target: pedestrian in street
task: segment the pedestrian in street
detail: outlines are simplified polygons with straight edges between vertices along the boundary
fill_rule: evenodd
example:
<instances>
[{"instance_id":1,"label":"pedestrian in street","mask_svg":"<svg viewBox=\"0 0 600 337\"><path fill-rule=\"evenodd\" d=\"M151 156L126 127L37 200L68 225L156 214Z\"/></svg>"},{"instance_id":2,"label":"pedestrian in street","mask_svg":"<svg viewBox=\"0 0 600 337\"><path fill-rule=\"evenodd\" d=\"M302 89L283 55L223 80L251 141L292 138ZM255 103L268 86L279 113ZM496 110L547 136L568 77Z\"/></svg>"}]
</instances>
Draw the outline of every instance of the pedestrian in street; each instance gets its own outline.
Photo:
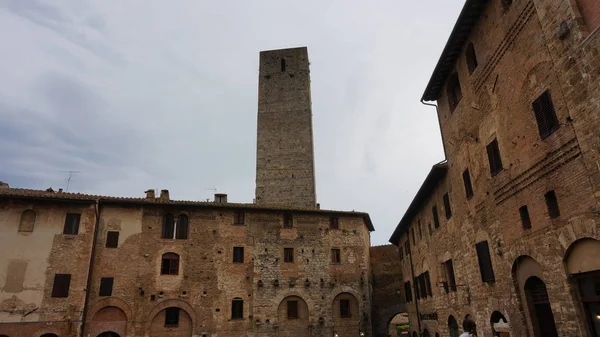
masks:
<instances>
[{"instance_id":1,"label":"pedestrian in street","mask_svg":"<svg viewBox=\"0 0 600 337\"><path fill-rule=\"evenodd\" d=\"M463 321L463 328L464 332L459 336L462 337L475 337L477 336L476 331L476 324L472 318L468 317Z\"/></svg>"}]
</instances>

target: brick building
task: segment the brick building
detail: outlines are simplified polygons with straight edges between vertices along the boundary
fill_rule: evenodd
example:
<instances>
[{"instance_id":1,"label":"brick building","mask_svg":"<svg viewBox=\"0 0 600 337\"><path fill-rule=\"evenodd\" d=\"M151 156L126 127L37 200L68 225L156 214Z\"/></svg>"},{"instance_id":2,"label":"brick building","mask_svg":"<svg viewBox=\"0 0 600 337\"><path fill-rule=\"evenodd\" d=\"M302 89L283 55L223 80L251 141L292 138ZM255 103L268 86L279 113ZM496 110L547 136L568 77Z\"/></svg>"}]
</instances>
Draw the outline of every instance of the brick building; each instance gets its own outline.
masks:
<instances>
[{"instance_id":1,"label":"brick building","mask_svg":"<svg viewBox=\"0 0 600 337\"><path fill-rule=\"evenodd\" d=\"M229 203L226 195L217 194L213 202L180 201L171 199L166 189L157 194L151 189L142 198L124 198L11 188L5 183L0 188L0 336L64 337L167 336L334 336L371 336L371 304L370 233L374 228L367 213L321 210L316 203L308 58L306 48L261 52L259 93L256 203Z\"/></svg>"},{"instance_id":2,"label":"brick building","mask_svg":"<svg viewBox=\"0 0 600 337\"><path fill-rule=\"evenodd\" d=\"M600 193L599 138L600 122L600 3L596 0L467 0L425 90L422 101L435 101L447 160L434 165L389 240L399 248L412 336L458 336L462 320L469 315L477 322L479 336L600 336L600 210L598 205Z\"/></svg>"}]
</instances>

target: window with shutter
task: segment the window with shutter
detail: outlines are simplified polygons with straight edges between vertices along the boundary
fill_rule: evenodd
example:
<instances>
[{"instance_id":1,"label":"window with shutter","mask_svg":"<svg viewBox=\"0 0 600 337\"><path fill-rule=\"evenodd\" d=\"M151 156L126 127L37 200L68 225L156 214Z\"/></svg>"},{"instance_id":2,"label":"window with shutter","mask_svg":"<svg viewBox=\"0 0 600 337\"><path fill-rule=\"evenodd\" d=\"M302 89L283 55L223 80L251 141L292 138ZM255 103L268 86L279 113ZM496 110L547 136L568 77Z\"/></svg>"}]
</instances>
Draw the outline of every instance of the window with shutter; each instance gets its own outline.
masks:
<instances>
[{"instance_id":1,"label":"window with shutter","mask_svg":"<svg viewBox=\"0 0 600 337\"><path fill-rule=\"evenodd\" d=\"M99 296L111 296L112 294L113 285L114 281L114 278L110 277L103 277L101 279L99 292Z\"/></svg>"},{"instance_id":2,"label":"window with shutter","mask_svg":"<svg viewBox=\"0 0 600 337\"><path fill-rule=\"evenodd\" d=\"M78 232L80 221L81 214L75 213L69 213L66 215L65 222L63 232L63 234L76 235L78 234Z\"/></svg>"},{"instance_id":3,"label":"window with shutter","mask_svg":"<svg viewBox=\"0 0 600 337\"><path fill-rule=\"evenodd\" d=\"M463 173L463 181L465 189L466 197L467 199L471 199L473 195L473 189L471 184L471 180L470 176L469 169L465 169Z\"/></svg>"},{"instance_id":4,"label":"window with shutter","mask_svg":"<svg viewBox=\"0 0 600 337\"><path fill-rule=\"evenodd\" d=\"M71 278L71 274L55 274L52 293L51 297L64 298L68 297L69 293L70 284Z\"/></svg>"},{"instance_id":5,"label":"window with shutter","mask_svg":"<svg viewBox=\"0 0 600 337\"><path fill-rule=\"evenodd\" d=\"M243 225L245 222L245 213L242 211L237 211L235 212L234 213L234 225Z\"/></svg>"},{"instance_id":6,"label":"window with shutter","mask_svg":"<svg viewBox=\"0 0 600 337\"><path fill-rule=\"evenodd\" d=\"M107 234L105 247L108 248L117 248L118 246L119 232L115 231L108 231Z\"/></svg>"},{"instance_id":7,"label":"window with shutter","mask_svg":"<svg viewBox=\"0 0 600 337\"><path fill-rule=\"evenodd\" d=\"M450 219L451 215L452 217L452 212L448 193L445 193L443 197L444 208L445 212L446 219Z\"/></svg>"},{"instance_id":8,"label":"window with shutter","mask_svg":"<svg viewBox=\"0 0 600 337\"><path fill-rule=\"evenodd\" d=\"M519 212L522 224L522 227L525 229L530 229L531 227L531 223L529 214L527 206L523 206L519 208Z\"/></svg>"},{"instance_id":9,"label":"window with shutter","mask_svg":"<svg viewBox=\"0 0 600 337\"><path fill-rule=\"evenodd\" d=\"M449 291L455 291L457 290L452 260L447 260L449 261L444 262L444 268L446 275L446 279L448 286Z\"/></svg>"},{"instance_id":10,"label":"window with shutter","mask_svg":"<svg viewBox=\"0 0 600 337\"><path fill-rule=\"evenodd\" d=\"M164 275L178 275L179 259L179 255L178 255L174 253L166 253L162 255L161 274Z\"/></svg>"},{"instance_id":11,"label":"window with shutter","mask_svg":"<svg viewBox=\"0 0 600 337\"><path fill-rule=\"evenodd\" d=\"M292 248L284 248L284 262L289 263L293 263L294 261L294 249Z\"/></svg>"},{"instance_id":12,"label":"window with shutter","mask_svg":"<svg viewBox=\"0 0 600 337\"><path fill-rule=\"evenodd\" d=\"M503 167L499 150L497 139L494 139L491 143L486 146L491 175L494 176L502 171Z\"/></svg>"},{"instance_id":13,"label":"window with shutter","mask_svg":"<svg viewBox=\"0 0 600 337\"><path fill-rule=\"evenodd\" d=\"M163 217L162 238L167 239L173 239L174 237L175 224L174 223L174 218L172 214L165 214Z\"/></svg>"},{"instance_id":14,"label":"window with shutter","mask_svg":"<svg viewBox=\"0 0 600 337\"><path fill-rule=\"evenodd\" d=\"M339 218L337 217L330 217L330 229L339 229Z\"/></svg>"},{"instance_id":15,"label":"window with shutter","mask_svg":"<svg viewBox=\"0 0 600 337\"><path fill-rule=\"evenodd\" d=\"M533 100L532 106L538 126L540 136L543 140L556 131L560 126L557 118L555 110L549 90L547 90L539 96L534 102Z\"/></svg>"},{"instance_id":16,"label":"window with shutter","mask_svg":"<svg viewBox=\"0 0 600 337\"><path fill-rule=\"evenodd\" d=\"M435 229L439 228L439 220L437 208L437 205L432 207L432 212L434 224L434 227Z\"/></svg>"},{"instance_id":17,"label":"window with shutter","mask_svg":"<svg viewBox=\"0 0 600 337\"><path fill-rule=\"evenodd\" d=\"M331 254L332 264L340 264L341 262L341 253L340 249L331 249Z\"/></svg>"},{"instance_id":18,"label":"window with shutter","mask_svg":"<svg viewBox=\"0 0 600 337\"><path fill-rule=\"evenodd\" d=\"M483 282L491 282L495 281L495 278L490 255L488 243L487 241L483 241L476 244L476 248L479 265L480 269L481 277Z\"/></svg>"},{"instance_id":19,"label":"window with shutter","mask_svg":"<svg viewBox=\"0 0 600 337\"><path fill-rule=\"evenodd\" d=\"M175 238L178 239L184 239L182 240L188 239L188 218L186 215L182 214L178 216L178 220L176 226L176 231Z\"/></svg>"}]
</instances>

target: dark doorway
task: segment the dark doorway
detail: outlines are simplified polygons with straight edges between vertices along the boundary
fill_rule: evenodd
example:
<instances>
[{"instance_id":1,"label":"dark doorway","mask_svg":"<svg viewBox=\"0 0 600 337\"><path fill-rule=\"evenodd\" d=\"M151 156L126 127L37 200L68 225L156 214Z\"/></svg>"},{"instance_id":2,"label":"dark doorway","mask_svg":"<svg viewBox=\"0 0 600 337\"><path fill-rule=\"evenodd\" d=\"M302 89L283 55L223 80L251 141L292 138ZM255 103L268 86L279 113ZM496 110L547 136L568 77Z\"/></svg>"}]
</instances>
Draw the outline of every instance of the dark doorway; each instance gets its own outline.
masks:
<instances>
[{"instance_id":1,"label":"dark doorway","mask_svg":"<svg viewBox=\"0 0 600 337\"><path fill-rule=\"evenodd\" d=\"M104 332L100 334L96 337L120 337L120 335L114 332Z\"/></svg>"},{"instance_id":2,"label":"dark doorway","mask_svg":"<svg viewBox=\"0 0 600 337\"><path fill-rule=\"evenodd\" d=\"M546 287L544 282L539 277L531 276L525 283L525 292L529 311L535 336L536 337L558 337L554 318L550 304Z\"/></svg>"},{"instance_id":3,"label":"dark doorway","mask_svg":"<svg viewBox=\"0 0 600 337\"><path fill-rule=\"evenodd\" d=\"M586 314L591 336L600 337L600 271L595 271L591 272L574 275L579 289L580 299Z\"/></svg>"}]
</instances>

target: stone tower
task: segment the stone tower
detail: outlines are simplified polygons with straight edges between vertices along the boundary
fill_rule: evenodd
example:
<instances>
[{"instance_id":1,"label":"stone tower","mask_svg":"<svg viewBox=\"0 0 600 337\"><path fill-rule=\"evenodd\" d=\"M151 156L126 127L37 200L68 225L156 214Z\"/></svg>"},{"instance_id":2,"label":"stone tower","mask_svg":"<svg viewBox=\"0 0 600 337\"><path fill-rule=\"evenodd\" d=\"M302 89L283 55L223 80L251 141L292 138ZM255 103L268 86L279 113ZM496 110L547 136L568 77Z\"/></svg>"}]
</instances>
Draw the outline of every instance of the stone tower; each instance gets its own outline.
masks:
<instances>
[{"instance_id":1,"label":"stone tower","mask_svg":"<svg viewBox=\"0 0 600 337\"><path fill-rule=\"evenodd\" d=\"M260 55L259 88L257 138L256 204L264 205L283 205L312 208L316 207L311 100L309 63L307 47L289 49L262 51Z\"/></svg>"}]
</instances>

